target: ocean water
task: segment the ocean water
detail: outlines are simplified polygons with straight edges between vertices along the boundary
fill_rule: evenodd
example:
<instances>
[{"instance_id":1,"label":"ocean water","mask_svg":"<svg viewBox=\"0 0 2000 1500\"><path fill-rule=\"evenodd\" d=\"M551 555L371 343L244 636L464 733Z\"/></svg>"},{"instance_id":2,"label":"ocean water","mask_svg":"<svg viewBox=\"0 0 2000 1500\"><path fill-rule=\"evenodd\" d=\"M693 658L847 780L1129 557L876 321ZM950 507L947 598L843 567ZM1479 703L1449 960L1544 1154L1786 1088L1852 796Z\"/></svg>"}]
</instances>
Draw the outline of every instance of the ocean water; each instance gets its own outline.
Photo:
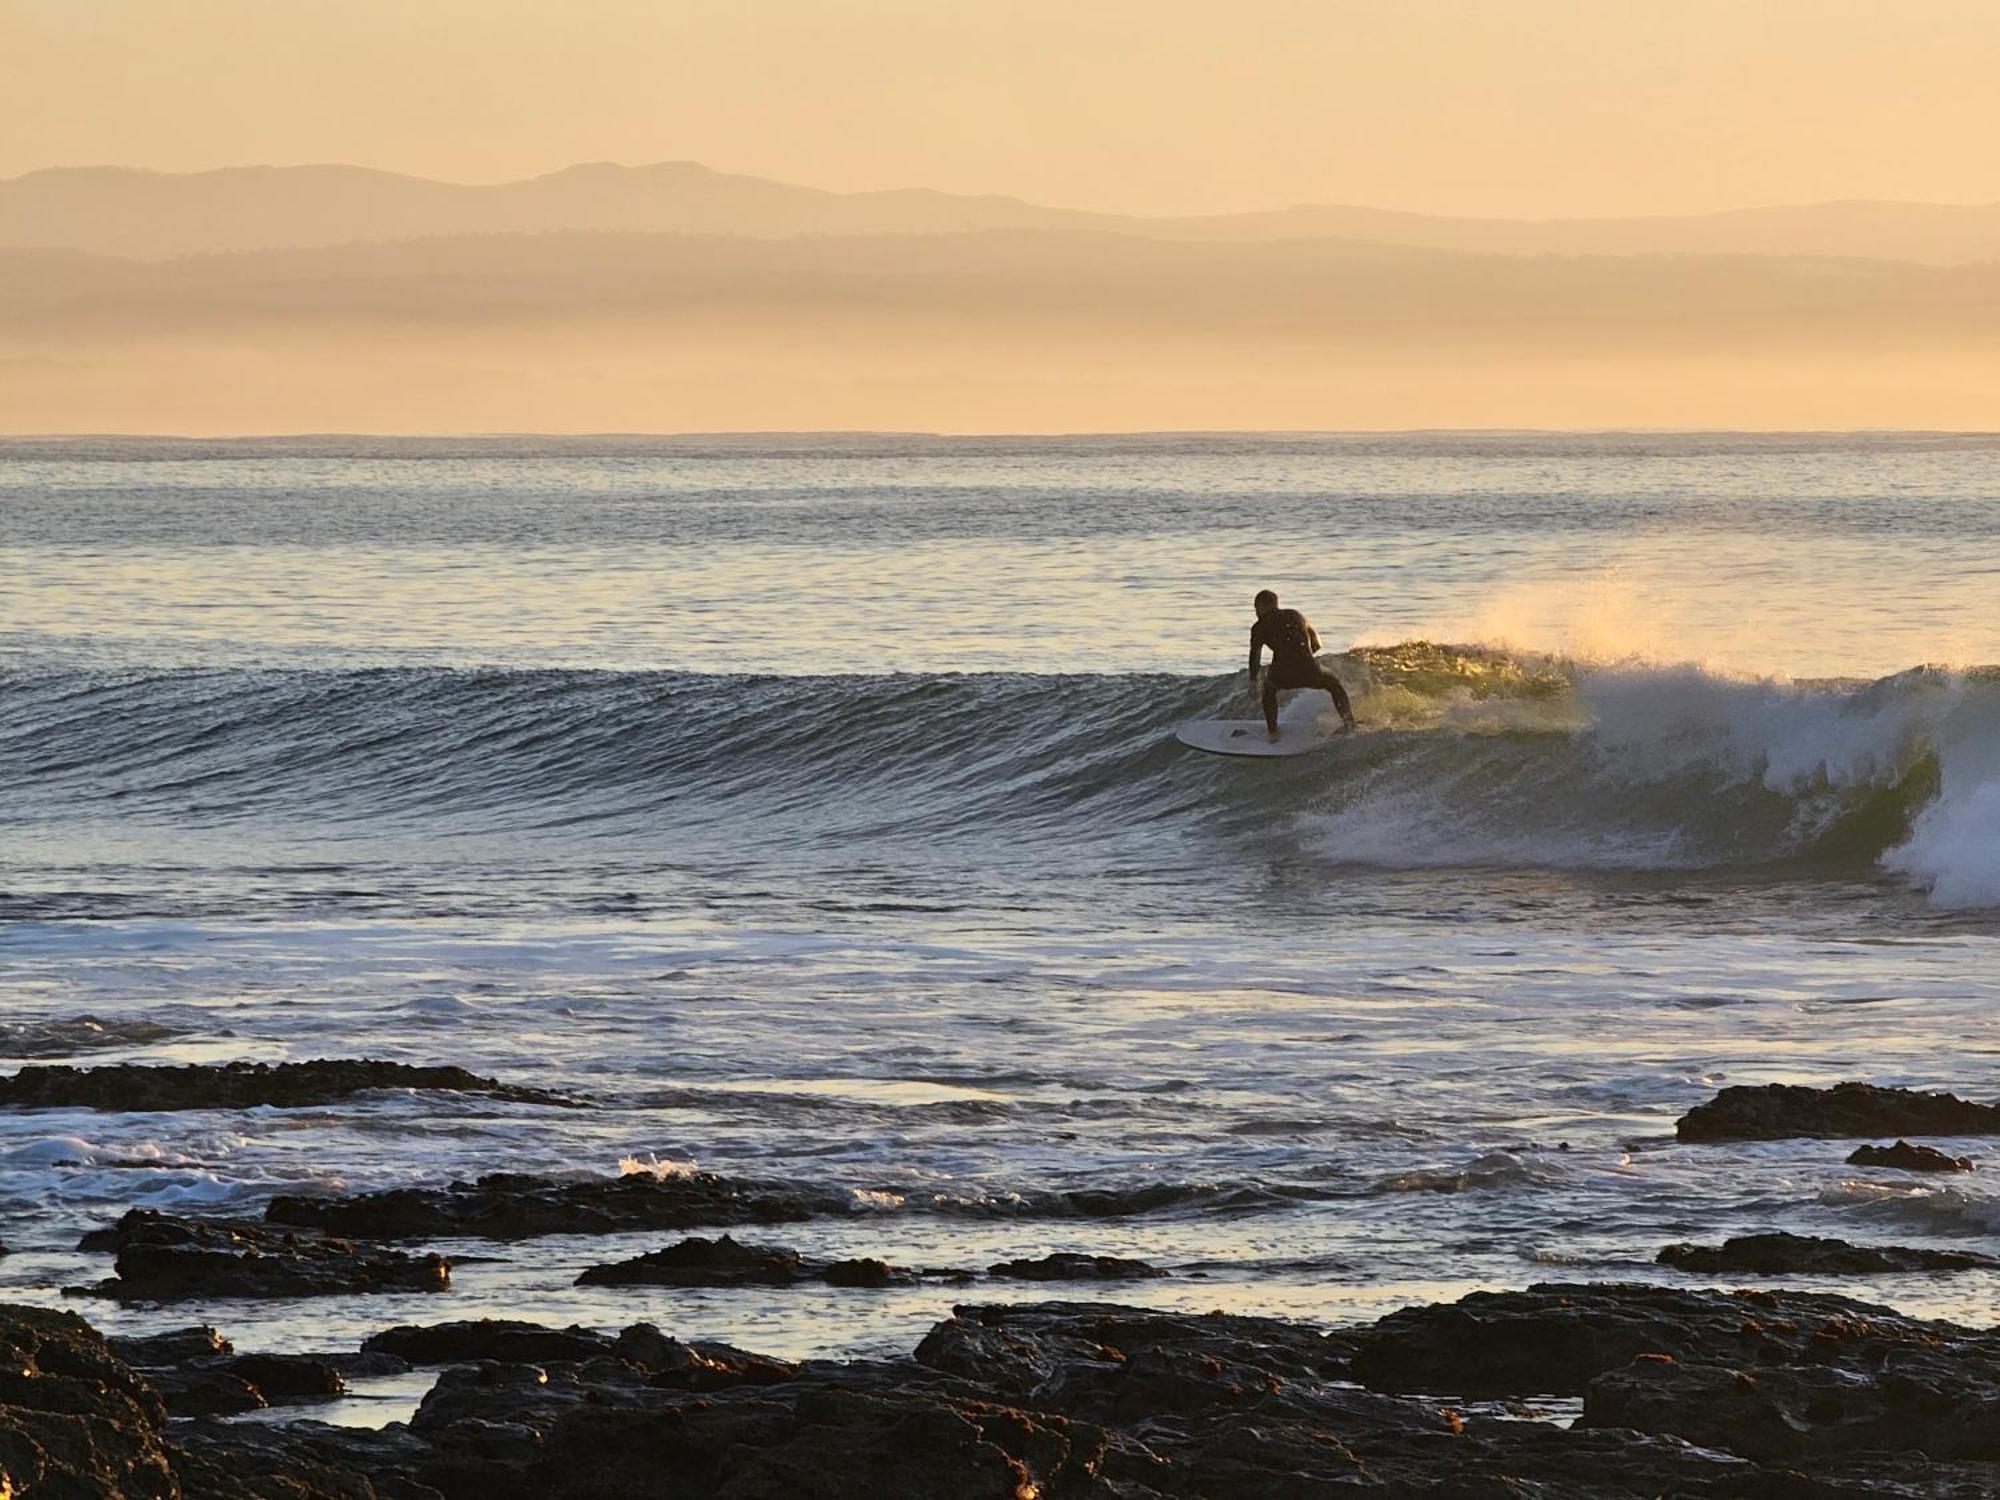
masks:
<instances>
[{"instance_id":1,"label":"ocean water","mask_svg":"<svg viewBox=\"0 0 2000 1500\"><path fill-rule=\"evenodd\" d=\"M393 1094L303 1111L0 1115L0 1295L45 1301L108 1271L74 1239L129 1206L253 1214L274 1191L354 1191L510 1169L584 1175L700 1167L839 1185L852 1213L753 1236L813 1251L960 1267L1063 1248L1145 1257L1172 1279L1059 1293L1342 1321L1483 1286L1648 1275L1663 1244L1768 1229L2000 1250L2000 1198L1983 1172L1940 1182L1847 1168L1847 1142L1679 1146L1672 1122L1723 1084L1860 1078L1992 1096L2000 956L2000 440L1971 436L1323 437L8 441L0 462L0 1062L375 1057L461 1066L588 1097L586 1112ZM470 1255L448 1296L81 1310L118 1328L215 1322L246 1348L336 1348L391 1322L502 1314L613 1328L636 1320L787 1354L904 1349L955 1300L1047 1295L1037 1287L722 1292L575 1288L576 1272L668 1241L650 1236L437 1246ZM1264 585L1310 613L1366 727L1355 739L1289 763L1233 763L1176 746L1179 719L1244 714L1250 593ZM1974 1274L1851 1281L1842 1289L1911 1310L1991 1323L2000 1277ZM400 1412L408 1382L351 1404L350 1421Z\"/></svg>"}]
</instances>

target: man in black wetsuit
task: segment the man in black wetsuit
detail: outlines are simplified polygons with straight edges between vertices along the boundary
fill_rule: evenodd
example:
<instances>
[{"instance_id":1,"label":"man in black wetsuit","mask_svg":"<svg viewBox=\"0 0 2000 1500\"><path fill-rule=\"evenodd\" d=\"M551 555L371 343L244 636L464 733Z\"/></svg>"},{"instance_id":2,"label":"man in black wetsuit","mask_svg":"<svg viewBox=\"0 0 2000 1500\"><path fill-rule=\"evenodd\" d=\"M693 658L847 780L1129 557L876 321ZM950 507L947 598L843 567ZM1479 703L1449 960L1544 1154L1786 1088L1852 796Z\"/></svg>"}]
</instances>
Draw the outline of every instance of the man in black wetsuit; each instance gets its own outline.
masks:
<instances>
[{"instance_id":1,"label":"man in black wetsuit","mask_svg":"<svg viewBox=\"0 0 2000 1500\"><path fill-rule=\"evenodd\" d=\"M1280 608L1276 593L1268 589L1258 592L1253 602L1257 617L1250 634L1249 667L1253 695L1258 695L1258 674L1264 649L1268 647L1273 655L1270 669L1262 676L1261 704L1269 739L1278 740L1277 693L1283 689L1322 688L1329 692L1343 722L1343 734L1356 727L1347 692L1337 678L1318 663L1315 655L1321 644L1316 632L1301 611Z\"/></svg>"}]
</instances>

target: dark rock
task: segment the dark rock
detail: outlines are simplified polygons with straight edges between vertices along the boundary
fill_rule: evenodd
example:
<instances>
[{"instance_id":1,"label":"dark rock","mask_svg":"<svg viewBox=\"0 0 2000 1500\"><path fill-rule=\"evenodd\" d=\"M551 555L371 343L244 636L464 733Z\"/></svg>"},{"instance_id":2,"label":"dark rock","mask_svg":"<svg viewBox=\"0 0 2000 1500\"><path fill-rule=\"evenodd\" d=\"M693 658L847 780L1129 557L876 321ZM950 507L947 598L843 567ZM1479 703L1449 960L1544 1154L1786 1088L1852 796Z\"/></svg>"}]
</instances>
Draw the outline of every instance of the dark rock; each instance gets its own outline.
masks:
<instances>
[{"instance_id":1,"label":"dark rock","mask_svg":"<svg viewBox=\"0 0 2000 1500\"><path fill-rule=\"evenodd\" d=\"M423 1067L373 1060L330 1059L296 1063L249 1063L167 1066L123 1064L86 1068L63 1065L29 1065L0 1083L0 1106L85 1108L121 1112L316 1106L373 1090L433 1090L476 1094L508 1102L580 1108L576 1101L542 1090L505 1084L453 1067Z\"/></svg>"},{"instance_id":2,"label":"dark rock","mask_svg":"<svg viewBox=\"0 0 2000 1500\"><path fill-rule=\"evenodd\" d=\"M1036 1281L1079 1280L1113 1280L1163 1278L1169 1274L1142 1261L1111 1256L1058 1252L1035 1259L1016 1259L989 1266L989 1275L1001 1278Z\"/></svg>"},{"instance_id":3,"label":"dark rock","mask_svg":"<svg viewBox=\"0 0 2000 1500\"><path fill-rule=\"evenodd\" d=\"M181 1492L162 1436L166 1415L158 1396L112 1353L101 1336L81 1319L67 1313L0 1304L0 1473L7 1480L0 1493L68 1500L170 1500Z\"/></svg>"},{"instance_id":4,"label":"dark rock","mask_svg":"<svg viewBox=\"0 0 2000 1500\"><path fill-rule=\"evenodd\" d=\"M176 1472L182 1479L184 1500L444 1500L437 1491L408 1477L422 1461L426 1447L399 1429L350 1429L309 1422L241 1424L200 1420L178 1424L173 1439Z\"/></svg>"},{"instance_id":5,"label":"dark rock","mask_svg":"<svg viewBox=\"0 0 2000 1500\"><path fill-rule=\"evenodd\" d=\"M692 1390L717 1390L742 1385L774 1385L796 1377L798 1365L711 1341L684 1342L665 1335L651 1323L637 1323L622 1331L615 1342L615 1354L649 1372L655 1385Z\"/></svg>"},{"instance_id":6,"label":"dark rock","mask_svg":"<svg viewBox=\"0 0 2000 1500\"><path fill-rule=\"evenodd\" d=\"M348 1352L327 1352L317 1356L330 1366L347 1382L396 1376L407 1373L412 1367L412 1361L384 1352L359 1350Z\"/></svg>"},{"instance_id":7,"label":"dark rock","mask_svg":"<svg viewBox=\"0 0 2000 1500\"><path fill-rule=\"evenodd\" d=\"M335 1399L346 1394L346 1382L332 1362L306 1354L237 1354L229 1340L206 1325L138 1338L109 1338L105 1347L129 1365L144 1371L144 1379L165 1404L170 1416L223 1416L275 1406Z\"/></svg>"},{"instance_id":8,"label":"dark rock","mask_svg":"<svg viewBox=\"0 0 2000 1500\"><path fill-rule=\"evenodd\" d=\"M1971 1157L1950 1155L1933 1147L1912 1145L1909 1141L1899 1139L1891 1146L1866 1145L1858 1148L1846 1158L1847 1164L1924 1172L1969 1172L1975 1170L1975 1162Z\"/></svg>"},{"instance_id":9,"label":"dark rock","mask_svg":"<svg viewBox=\"0 0 2000 1500\"><path fill-rule=\"evenodd\" d=\"M691 1238L623 1262L590 1267L577 1278L578 1285L661 1285L691 1287L789 1286L807 1277L803 1261L798 1251L777 1247L744 1245L725 1234L715 1239Z\"/></svg>"},{"instance_id":10,"label":"dark rock","mask_svg":"<svg viewBox=\"0 0 2000 1500\"><path fill-rule=\"evenodd\" d=\"M189 1453L180 1446L181 1433L167 1437L167 1412L153 1386L120 1361L100 1334L72 1314L15 1306L0 1306L0 1495L20 1495L26 1500L424 1500L415 1490L377 1490L363 1472L347 1472L308 1458L272 1466L244 1465L230 1455ZM243 1410L240 1401L222 1403Z\"/></svg>"},{"instance_id":11,"label":"dark rock","mask_svg":"<svg viewBox=\"0 0 2000 1500\"><path fill-rule=\"evenodd\" d=\"M1859 1246L1837 1239L1776 1232L1731 1238L1718 1247L1679 1243L1660 1250L1658 1263L1700 1274L1784 1275L1789 1274L1832 1275L1873 1274L1919 1271L1953 1271L2000 1266L2000 1260L1976 1253L1889 1246Z\"/></svg>"},{"instance_id":12,"label":"dark rock","mask_svg":"<svg viewBox=\"0 0 2000 1500\"><path fill-rule=\"evenodd\" d=\"M1890 1371L1869 1371L1842 1364L1793 1364L1745 1369L1710 1364L1642 1361L1594 1380L1586 1397L1580 1426L1622 1428L1672 1436L1760 1461L1792 1463L1844 1452L1917 1452L1935 1459L2000 1460L2000 1431L1993 1419L2000 1392L1991 1382L2000 1364L1990 1359L1977 1375L1950 1359L1927 1359L1919 1349L1908 1349Z\"/></svg>"},{"instance_id":13,"label":"dark rock","mask_svg":"<svg viewBox=\"0 0 2000 1500\"><path fill-rule=\"evenodd\" d=\"M804 1189L794 1185L737 1181L702 1171L660 1176L640 1171L615 1178L577 1181L501 1173L441 1188L393 1190L344 1198L280 1196L270 1202L265 1216L272 1223L316 1228L332 1233L387 1240L464 1236L511 1240L553 1234L583 1234L790 1222L847 1210L846 1194Z\"/></svg>"},{"instance_id":14,"label":"dark rock","mask_svg":"<svg viewBox=\"0 0 2000 1500\"><path fill-rule=\"evenodd\" d=\"M162 1399L171 1415L178 1417L225 1416L264 1408L271 1404L249 1381L223 1368L192 1365L146 1371L146 1381Z\"/></svg>"},{"instance_id":15,"label":"dark rock","mask_svg":"<svg viewBox=\"0 0 2000 1500\"><path fill-rule=\"evenodd\" d=\"M1945 1328L1840 1296L1790 1291L1731 1291L1609 1283L1536 1285L1523 1292L1474 1292L1454 1303L1405 1308L1358 1332L1351 1376L1374 1389L1470 1397L1581 1395L1595 1377L1648 1355L1740 1366L1822 1361L1846 1347L1885 1346L1928 1337L1927 1330Z\"/></svg>"},{"instance_id":16,"label":"dark rock","mask_svg":"<svg viewBox=\"0 0 2000 1500\"><path fill-rule=\"evenodd\" d=\"M1210 1213L1280 1210L1294 1206L1302 1194L1299 1189L1256 1182L1169 1182L1146 1180L1129 1184L1065 1189L1024 1189L997 1195L969 1195L956 1191L932 1191L898 1188L895 1193L911 1210L978 1219L1103 1219L1132 1217L1164 1212L1197 1210Z\"/></svg>"},{"instance_id":17,"label":"dark rock","mask_svg":"<svg viewBox=\"0 0 2000 1500\"><path fill-rule=\"evenodd\" d=\"M358 1247L338 1239L296 1235L243 1221L185 1218L140 1209L130 1211L108 1230L85 1236L84 1247L115 1250L115 1277L92 1287L70 1289L73 1293L108 1297L123 1301L170 1301L188 1298L272 1298L396 1291L443 1291L449 1285L450 1263L435 1254L418 1256L372 1247Z\"/></svg>"},{"instance_id":18,"label":"dark rock","mask_svg":"<svg viewBox=\"0 0 2000 1500\"><path fill-rule=\"evenodd\" d=\"M1149 1311L1107 1304L1054 1302L1007 1306L958 1307L952 1318L935 1326L914 1352L916 1360L927 1367L973 1381L989 1391L1013 1398L1031 1398L1063 1388L1064 1410L1075 1410L1077 1394L1111 1376L1123 1387L1136 1359L1157 1365L1171 1358L1214 1372L1230 1369L1228 1379L1263 1389L1276 1379L1312 1383L1345 1378L1353 1346L1345 1336L1278 1319ZM1093 1402L1086 1413L1102 1421L1113 1416L1113 1407Z\"/></svg>"},{"instance_id":19,"label":"dark rock","mask_svg":"<svg viewBox=\"0 0 2000 1500\"><path fill-rule=\"evenodd\" d=\"M482 1363L453 1366L441 1373L408 1425L410 1432L427 1443L425 1460L414 1476L448 1495L525 1496L534 1492L523 1482L537 1479L548 1433L563 1416L587 1404L605 1404L630 1412L660 1398L643 1372L621 1361L602 1356L585 1361L556 1363L544 1369L529 1365ZM606 1460L602 1457L588 1463L585 1472L594 1470Z\"/></svg>"},{"instance_id":20,"label":"dark rock","mask_svg":"<svg viewBox=\"0 0 2000 1500\"><path fill-rule=\"evenodd\" d=\"M790 1386L729 1392L652 1411L600 1401L574 1405L545 1426L532 1475L546 1500L644 1494L728 1497L732 1500L850 1500L894 1496L898 1500L1024 1500L1033 1496L1105 1497L1146 1492L1115 1489L1094 1470L1104 1450L1104 1435L1056 1417L888 1382L865 1386L855 1383L799 1392Z\"/></svg>"},{"instance_id":21,"label":"dark rock","mask_svg":"<svg viewBox=\"0 0 2000 1500\"><path fill-rule=\"evenodd\" d=\"M1585 1395L1580 1429L1625 1429L1689 1441L1753 1461L1806 1469L1806 1475L1762 1471L1740 1494L1968 1496L1987 1492L2000 1478L2000 1335L1898 1314L1849 1299L1788 1292L1674 1292L1654 1286L1540 1286L1525 1293L1475 1294L1449 1307L1404 1309L1365 1332L1353 1371L1373 1386L1464 1393L1542 1390ZM1976 1463L1939 1465L1914 1457L1906 1474L1923 1476L1921 1484L1884 1483L1880 1468L1825 1466L1834 1454L1893 1452Z\"/></svg>"},{"instance_id":22,"label":"dark rock","mask_svg":"<svg viewBox=\"0 0 2000 1500\"><path fill-rule=\"evenodd\" d=\"M110 1350L129 1365L143 1369L174 1366L195 1360L234 1353L233 1344L211 1326L198 1325L147 1336L114 1336L107 1340Z\"/></svg>"},{"instance_id":23,"label":"dark rock","mask_svg":"<svg viewBox=\"0 0 2000 1500\"><path fill-rule=\"evenodd\" d=\"M309 1403L335 1399L346 1394L346 1382L338 1368L329 1360L317 1356L267 1353L251 1353L230 1356L218 1366L249 1382L271 1405Z\"/></svg>"},{"instance_id":24,"label":"dark rock","mask_svg":"<svg viewBox=\"0 0 2000 1500\"><path fill-rule=\"evenodd\" d=\"M858 1288L880 1288L912 1284L919 1280L918 1274L900 1267L894 1267L877 1258L856 1258L832 1262L819 1271L819 1279L832 1286Z\"/></svg>"},{"instance_id":25,"label":"dark rock","mask_svg":"<svg viewBox=\"0 0 2000 1500\"><path fill-rule=\"evenodd\" d=\"M1848 1082L1827 1088L1794 1085L1732 1086L1721 1090L1713 1100L1690 1111L1677 1122L1676 1134L1682 1141L1759 1140L1917 1135L1950 1136L2000 1134L2000 1106L1969 1102L1952 1095Z\"/></svg>"},{"instance_id":26,"label":"dark rock","mask_svg":"<svg viewBox=\"0 0 2000 1500\"><path fill-rule=\"evenodd\" d=\"M1164 1313L1096 1304L1056 1303L1026 1306L961 1308L919 1345L918 1360L977 1389L986 1400L1011 1403L1060 1431L1070 1442L1029 1471L1053 1493L1128 1495L1303 1497L1353 1492L1416 1497L1589 1497L1779 1493L1728 1487L1751 1466L1722 1454L1703 1454L1628 1433L1575 1434L1544 1424L1462 1417L1423 1402L1359 1390L1341 1383L1351 1346L1343 1336L1272 1319Z\"/></svg>"},{"instance_id":27,"label":"dark rock","mask_svg":"<svg viewBox=\"0 0 2000 1500\"><path fill-rule=\"evenodd\" d=\"M1067 1500L1288 1500L1347 1493L1397 1500L1702 1500L1944 1500L2000 1493L2000 1336L1900 1316L1841 1298L1610 1286L1541 1288L1397 1314L1351 1336L1270 1319L1165 1313L1086 1302L962 1308L928 1334L914 1359L788 1365L721 1345L684 1343L638 1323L615 1339L519 1324L482 1328L489 1351L524 1333L566 1336L574 1361L461 1364L443 1374L410 1423L376 1431L189 1422L161 1445L157 1404L140 1418L180 1487L45 1486L45 1496L179 1495L248 1500L587 1500L613 1496L712 1496L719 1500L1017 1500L1036 1494ZM1444 1360L1453 1313L1463 1364L1526 1373L1525 1394L1572 1383L1586 1396L1580 1425L1500 1419L1347 1383L1397 1339ZM0 1370L0 1461L12 1460L16 1389ZM1590 1367L1552 1380L1548 1362L1568 1354ZM1678 1347L1620 1359L1637 1342Z\"/></svg>"},{"instance_id":28,"label":"dark rock","mask_svg":"<svg viewBox=\"0 0 2000 1500\"><path fill-rule=\"evenodd\" d=\"M631 1259L589 1268L577 1277L577 1285L659 1285L689 1287L793 1286L810 1280L843 1287L879 1287L915 1285L927 1274L956 1279L970 1274L950 1271L920 1273L870 1258L827 1262L810 1261L786 1247L744 1245L726 1234L714 1239L690 1238Z\"/></svg>"},{"instance_id":29,"label":"dark rock","mask_svg":"<svg viewBox=\"0 0 2000 1500\"><path fill-rule=\"evenodd\" d=\"M596 1361L546 1373L490 1365L461 1368L442 1378L409 1426L428 1443L431 1457L418 1475L447 1496L566 1500L628 1495L711 1496L750 1500L983 1497L1014 1500L1037 1493L1108 1497L1115 1492L1090 1478L1087 1462L1101 1450L1094 1432L1073 1443L1070 1423L942 1390L935 1378L907 1363L818 1366L818 1378L670 1392L633 1365Z\"/></svg>"},{"instance_id":30,"label":"dark rock","mask_svg":"<svg viewBox=\"0 0 2000 1500\"><path fill-rule=\"evenodd\" d=\"M482 1319L427 1325L400 1325L368 1337L361 1346L364 1353L388 1355L421 1366L488 1361L536 1365L603 1357L612 1351L609 1338L574 1325L564 1330L525 1321Z\"/></svg>"}]
</instances>

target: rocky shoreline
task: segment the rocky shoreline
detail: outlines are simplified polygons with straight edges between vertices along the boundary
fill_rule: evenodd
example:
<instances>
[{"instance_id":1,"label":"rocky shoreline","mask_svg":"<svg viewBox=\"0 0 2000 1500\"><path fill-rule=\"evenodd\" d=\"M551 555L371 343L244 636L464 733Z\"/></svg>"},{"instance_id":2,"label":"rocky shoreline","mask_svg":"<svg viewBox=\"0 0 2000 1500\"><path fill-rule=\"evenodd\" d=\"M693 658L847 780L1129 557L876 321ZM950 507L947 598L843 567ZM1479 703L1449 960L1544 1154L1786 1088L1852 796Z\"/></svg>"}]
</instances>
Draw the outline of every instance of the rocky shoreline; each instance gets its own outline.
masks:
<instances>
[{"instance_id":1,"label":"rocky shoreline","mask_svg":"<svg viewBox=\"0 0 2000 1500\"><path fill-rule=\"evenodd\" d=\"M780 1497L1301 1497L1353 1491L1391 1496L1742 1497L1973 1496L2000 1490L2000 1337L1834 1296L1555 1283L1404 1310L1366 1326L1331 1330L1271 1319L1065 1302L959 1307L901 1359L792 1362L634 1324L615 1335L491 1321L389 1329L343 1357L361 1367L439 1366L435 1382L410 1421L376 1429L218 1422L215 1413L338 1395L341 1357L237 1356L208 1328L150 1340L108 1341L72 1313L0 1306L0 1467L23 1496L214 1497L231 1500L515 1500L654 1495ZM1536 1408L1551 1397L1581 1398L1581 1412L1566 1426Z\"/></svg>"},{"instance_id":2,"label":"rocky shoreline","mask_svg":"<svg viewBox=\"0 0 2000 1500\"><path fill-rule=\"evenodd\" d=\"M69 1292L148 1306L448 1290L452 1261L426 1242L673 1231L678 1237L575 1278L590 1286L868 1289L934 1283L972 1290L908 1352L893 1358L791 1361L633 1321L618 1332L491 1319L396 1324L341 1350L241 1355L215 1327L107 1339L76 1313L0 1304L0 1494L241 1500L582 1500L586 1497L1074 1497L1509 1496L1947 1497L2000 1494L2000 1331L1908 1316L1842 1295L1633 1282L1551 1283L1408 1308L1351 1327L1079 1301L983 1302L980 1287L1155 1281L1173 1270L1118 1256L1048 1253L966 1268L813 1257L778 1242L784 1226L851 1210L849 1194L818 1186L679 1169L582 1180L497 1172L470 1182L321 1198L275 1196L259 1221L134 1211L83 1236L79 1249L112 1256L112 1276ZM1976 1164L1902 1137L1993 1132L2000 1111L1939 1094L1847 1085L1726 1090L1679 1122L1681 1140L1887 1138L1837 1159L1889 1172L1975 1171ZM289 1106L381 1088L445 1090L564 1110L592 1104L450 1070L336 1061L262 1068L23 1069L0 1102L107 1107L126 1084L152 1108ZM1770 1233L1662 1247L1659 1262L1684 1274L1754 1278L1958 1272L2000 1266L1988 1255ZM359 1379L416 1373L432 1383L413 1417L375 1430L310 1420ZM1023 1199L1023 1218L1140 1215L1195 1189L1050 1193ZM230 1417L280 1406L303 1419L245 1424Z\"/></svg>"}]
</instances>

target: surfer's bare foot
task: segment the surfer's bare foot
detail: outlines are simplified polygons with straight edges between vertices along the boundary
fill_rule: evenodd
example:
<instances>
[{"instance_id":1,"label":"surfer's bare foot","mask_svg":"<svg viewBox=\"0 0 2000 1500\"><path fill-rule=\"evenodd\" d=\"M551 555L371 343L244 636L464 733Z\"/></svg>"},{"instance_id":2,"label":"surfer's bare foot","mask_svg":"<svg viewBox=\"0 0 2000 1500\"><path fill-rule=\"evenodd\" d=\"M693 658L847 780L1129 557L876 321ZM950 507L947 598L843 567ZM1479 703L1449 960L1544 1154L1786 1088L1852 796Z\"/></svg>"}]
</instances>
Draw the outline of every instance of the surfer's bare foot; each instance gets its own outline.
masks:
<instances>
[{"instance_id":1,"label":"surfer's bare foot","mask_svg":"<svg viewBox=\"0 0 2000 1500\"><path fill-rule=\"evenodd\" d=\"M1353 734L1357 728L1357 723L1354 719L1350 718L1343 722L1341 726L1335 733L1341 735Z\"/></svg>"},{"instance_id":2,"label":"surfer's bare foot","mask_svg":"<svg viewBox=\"0 0 2000 1500\"><path fill-rule=\"evenodd\" d=\"M1281 737L1281 733L1279 729L1275 728L1268 728L1266 734L1267 740L1272 743L1277 743Z\"/></svg>"}]
</instances>

